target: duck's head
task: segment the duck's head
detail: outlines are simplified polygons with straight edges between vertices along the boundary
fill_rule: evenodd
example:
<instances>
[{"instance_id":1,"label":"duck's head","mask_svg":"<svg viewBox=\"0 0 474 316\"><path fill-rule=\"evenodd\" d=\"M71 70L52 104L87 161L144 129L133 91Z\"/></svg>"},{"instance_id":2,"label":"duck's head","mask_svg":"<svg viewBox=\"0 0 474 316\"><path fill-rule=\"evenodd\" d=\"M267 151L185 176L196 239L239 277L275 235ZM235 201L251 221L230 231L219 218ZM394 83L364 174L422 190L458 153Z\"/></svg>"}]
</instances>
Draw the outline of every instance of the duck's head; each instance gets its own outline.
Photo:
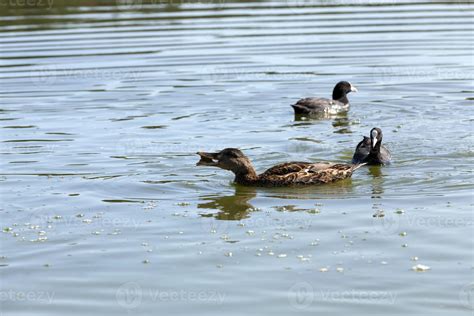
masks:
<instances>
[{"instance_id":1,"label":"duck's head","mask_svg":"<svg viewBox=\"0 0 474 316\"><path fill-rule=\"evenodd\" d=\"M380 147L382 140L383 136L382 131L380 128L374 127L370 132L371 149L378 148Z\"/></svg>"},{"instance_id":2,"label":"duck's head","mask_svg":"<svg viewBox=\"0 0 474 316\"><path fill-rule=\"evenodd\" d=\"M233 148L227 148L218 152L212 153L204 152L200 152L196 153L200 156L199 162L195 165L200 166L211 166L216 167L234 172L234 174L240 174L247 173L251 170L253 170L253 167L250 161L239 149Z\"/></svg>"},{"instance_id":3,"label":"duck's head","mask_svg":"<svg viewBox=\"0 0 474 316\"><path fill-rule=\"evenodd\" d=\"M333 94L332 99L335 100L339 100L345 97L348 93L353 92L358 92L357 88L347 81L341 81L336 84L336 85L333 90Z\"/></svg>"}]
</instances>

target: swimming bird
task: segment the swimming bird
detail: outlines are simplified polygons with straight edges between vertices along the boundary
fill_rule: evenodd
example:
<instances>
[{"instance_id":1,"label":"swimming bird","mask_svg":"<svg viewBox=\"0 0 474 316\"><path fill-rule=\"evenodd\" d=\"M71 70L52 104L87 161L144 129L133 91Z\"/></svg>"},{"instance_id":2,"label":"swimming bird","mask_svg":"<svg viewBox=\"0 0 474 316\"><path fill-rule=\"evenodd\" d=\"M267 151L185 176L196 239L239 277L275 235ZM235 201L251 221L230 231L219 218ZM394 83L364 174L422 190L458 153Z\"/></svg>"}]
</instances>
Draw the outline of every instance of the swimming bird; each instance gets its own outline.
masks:
<instances>
[{"instance_id":1,"label":"swimming bird","mask_svg":"<svg viewBox=\"0 0 474 316\"><path fill-rule=\"evenodd\" d=\"M304 185L324 184L351 177L352 172L364 164L356 164L352 165L323 162L316 163L304 162L290 162L279 164L258 175L249 159L239 149L233 148L227 148L215 153L199 152L200 160L196 166L212 166L231 171L235 174L234 182L242 185L251 186L281 186Z\"/></svg>"},{"instance_id":2,"label":"swimming bird","mask_svg":"<svg viewBox=\"0 0 474 316\"><path fill-rule=\"evenodd\" d=\"M370 165L385 165L390 163L391 159L391 153L382 143L383 134L381 129L374 127L370 132L370 138L365 136L361 142L357 146L354 154L352 159L352 163L357 164L362 163L366 163Z\"/></svg>"},{"instance_id":3,"label":"swimming bird","mask_svg":"<svg viewBox=\"0 0 474 316\"><path fill-rule=\"evenodd\" d=\"M296 114L305 114L309 115L322 114L335 114L349 110L349 101L346 95L351 92L357 92L358 90L350 83L346 81L341 81L337 83L333 90L332 99L320 98L308 98L300 99L297 103L292 106Z\"/></svg>"}]
</instances>

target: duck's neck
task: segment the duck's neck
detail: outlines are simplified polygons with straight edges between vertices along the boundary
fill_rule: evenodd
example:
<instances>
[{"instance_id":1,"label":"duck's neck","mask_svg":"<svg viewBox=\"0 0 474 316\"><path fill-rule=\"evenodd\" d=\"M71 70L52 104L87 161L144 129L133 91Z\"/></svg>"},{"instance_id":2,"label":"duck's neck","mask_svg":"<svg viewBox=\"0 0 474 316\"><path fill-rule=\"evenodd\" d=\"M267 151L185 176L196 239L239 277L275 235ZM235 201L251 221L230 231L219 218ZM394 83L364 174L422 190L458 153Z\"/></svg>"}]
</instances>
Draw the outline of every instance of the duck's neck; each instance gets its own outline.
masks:
<instances>
[{"instance_id":1,"label":"duck's neck","mask_svg":"<svg viewBox=\"0 0 474 316\"><path fill-rule=\"evenodd\" d=\"M340 102L344 104L348 104L349 102L348 97L347 99L347 94L342 91L338 89L335 89L333 90L332 99Z\"/></svg>"},{"instance_id":2,"label":"duck's neck","mask_svg":"<svg viewBox=\"0 0 474 316\"><path fill-rule=\"evenodd\" d=\"M349 99L348 101L347 95L345 95L339 98L334 98L333 96L333 100L336 100L344 104L344 105L349 104Z\"/></svg>"},{"instance_id":3,"label":"duck's neck","mask_svg":"<svg viewBox=\"0 0 474 316\"><path fill-rule=\"evenodd\" d=\"M235 173L235 177L234 182L238 184L245 185L251 185L255 184L259 181L259 177L256 172L254 168L251 166L244 170L236 172L233 173Z\"/></svg>"},{"instance_id":4,"label":"duck's neck","mask_svg":"<svg viewBox=\"0 0 474 316\"><path fill-rule=\"evenodd\" d=\"M381 152L380 151L381 147L382 139L378 139L376 145L372 147L371 145L371 150L369 151L373 154L377 154Z\"/></svg>"}]
</instances>

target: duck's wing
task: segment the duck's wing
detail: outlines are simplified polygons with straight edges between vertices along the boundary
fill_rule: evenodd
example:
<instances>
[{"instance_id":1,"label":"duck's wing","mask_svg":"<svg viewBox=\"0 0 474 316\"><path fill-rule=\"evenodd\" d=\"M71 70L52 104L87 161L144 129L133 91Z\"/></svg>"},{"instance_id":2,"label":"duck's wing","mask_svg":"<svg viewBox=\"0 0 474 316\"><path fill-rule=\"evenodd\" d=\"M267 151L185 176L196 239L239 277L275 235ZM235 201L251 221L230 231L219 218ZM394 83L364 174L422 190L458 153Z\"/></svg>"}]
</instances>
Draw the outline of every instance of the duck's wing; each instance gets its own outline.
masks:
<instances>
[{"instance_id":1,"label":"duck's wing","mask_svg":"<svg viewBox=\"0 0 474 316\"><path fill-rule=\"evenodd\" d=\"M352 159L352 163L355 164L361 163L366 161L367 157L369 156L370 150L370 146L371 146L369 137L364 136L363 140L357 145Z\"/></svg>"},{"instance_id":2,"label":"duck's wing","mask_svg":"<svg viewBox=\"0 0 474 316\"><path fill-rule=\"evenodd\" d=\"M331 106L335 105L340 102L324 98L303 98L305 99L300 99L297 103L292 106L296 114L308 114L323 113L328 111Z\"/></svg>"},{"instance_id":3,"label":"duck's wing","mask_svg":"<svg viewBox=\"0 0 474 316\"><path fill-rule=\"evenodd\" d=\"M276 165L268 169L260 175L263 176L281 176L286 175L292 173L298 172L307 168L312 165L312 163L304 162L286 162L288 163L284 163Z\"/></svg>"},{"instance_id":4,"label":"duck's wing","mask_svg":"<svg viewBox=\"0 0 474 316\"><path fill-rule=\"evenodd\" d=\"M391 162L392 156L389 150L383 145L381 145L380 149L379 158L381 163L385 165L390 164Z\"/></svg>"},{"instance_id":5,"label":"duck's wing","mask_svg":"<svg viewBox=\"0 0 474 316\"><path fill-rule=\"evenodd\" d=\"M343 164L325 164L325 168L322 163L316 164L307 164L306 168L301 169L301 170L284 174L276 174L274 173L265 175L265 173L260 176L260 181L265 184L276 186L301 185L324 184L348 178L352 175L352 172L364 164L351 165Z\"/></svg>"}]
</instances>

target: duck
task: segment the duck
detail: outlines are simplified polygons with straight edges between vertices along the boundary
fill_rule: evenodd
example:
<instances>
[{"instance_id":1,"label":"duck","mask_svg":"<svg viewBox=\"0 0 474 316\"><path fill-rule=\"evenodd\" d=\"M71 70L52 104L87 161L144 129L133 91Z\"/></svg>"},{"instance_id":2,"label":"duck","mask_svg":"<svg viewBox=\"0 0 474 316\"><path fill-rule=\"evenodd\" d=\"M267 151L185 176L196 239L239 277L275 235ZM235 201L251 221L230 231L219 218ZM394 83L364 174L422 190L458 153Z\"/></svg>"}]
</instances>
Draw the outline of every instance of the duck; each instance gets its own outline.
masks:
<instances>
[{"instance_id":1,"label":"duck","mask_svg":"<svg viewBox=\"0 0 474 316\"><path fill-rule=\"evenodd\" d=\"M344 164L324 162L313 163L307 162L288 162L279 164L272 167L258 175L248 157L244 155L242 151L236 148L226 148L220 151L212 153L206 152L198 152L200 159L196 165L199 166L209 166L216 167L233 172L235 176L234 181L235 183L246 186L268 186L277 187L299 185L306 185L325 184L352 177L352 172L366 163L356 164Z\"/></svg>"},{"instance_id":2,"label":"duck","mask_svg":"<svg viewBox=\"0 0 474 316\"><path fill-rule=\"evenodd\" d=\"M304 114L308 115L327 114L336 114L348 111L349 107L349 101L346 95L351 92L358 92L357 88L353 86L350 82L346 81L340 81L334 87L332 95L332 99L310 97L301 99L291 106L292 106L296 115Z\"/></svg>"},{"instance_id":3,"label":"duck","mask_svg":"<svg viewBox=\"0 0 474 316\"><path fill-rule=\"evenodd\" d=\"M390 164L391 160L391 153L382 143L383 134L381 128L373 127L370 132L370 137L364 136L363 140L358 144L354 153L352 160L353 164L367 163L369 165L385 165Z\"/></svg>"}]
</instances>

